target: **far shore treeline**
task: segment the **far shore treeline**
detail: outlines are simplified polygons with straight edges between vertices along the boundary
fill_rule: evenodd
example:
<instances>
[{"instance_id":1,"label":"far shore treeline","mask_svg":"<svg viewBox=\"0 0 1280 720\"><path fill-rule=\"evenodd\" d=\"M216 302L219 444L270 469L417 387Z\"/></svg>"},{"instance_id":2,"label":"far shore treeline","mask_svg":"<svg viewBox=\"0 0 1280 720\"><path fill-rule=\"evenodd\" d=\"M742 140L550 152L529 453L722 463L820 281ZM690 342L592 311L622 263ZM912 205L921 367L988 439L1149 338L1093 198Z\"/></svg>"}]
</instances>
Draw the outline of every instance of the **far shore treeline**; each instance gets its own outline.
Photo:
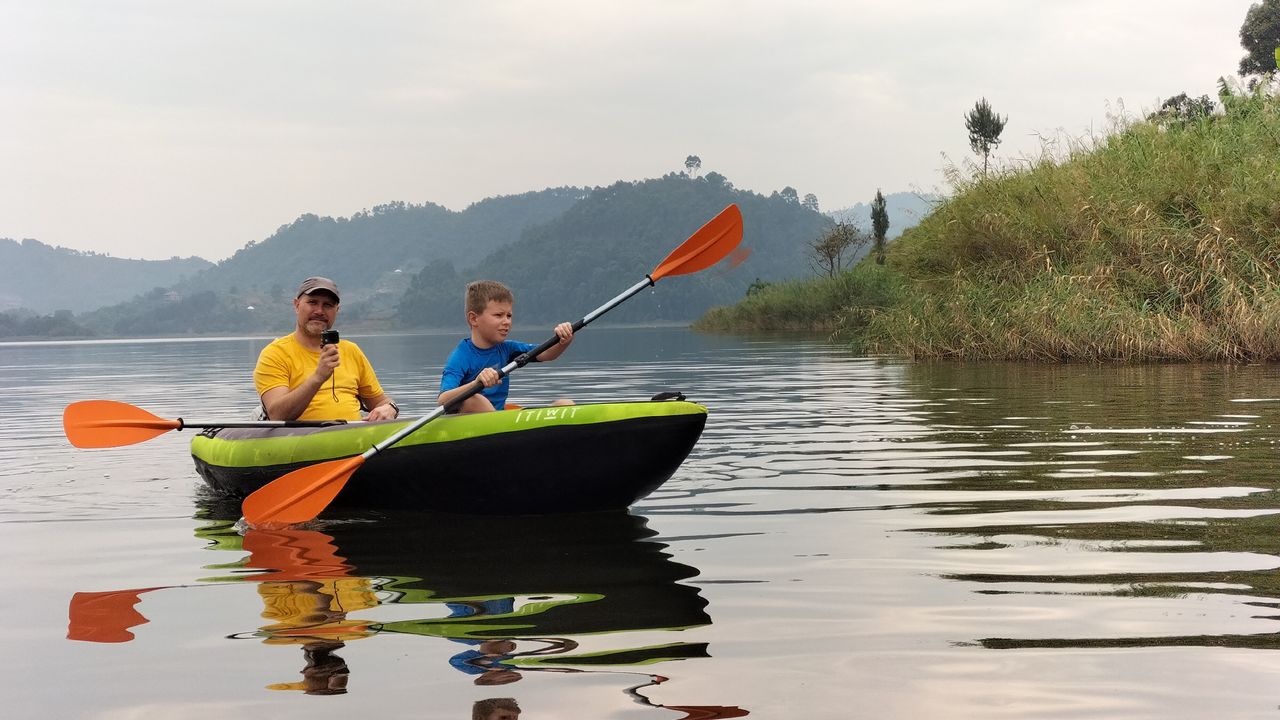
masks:
<instances>
[{"instance_id":1,"label":"far shore treeline","mask_svg":"<svg viewBox=\"0 0 1280 720\"><path fill-rule=\"evenodd\" d=\"M929 359L1072 361L1263 361L1280 359L1280 100L1274 82L1264 79L1249 90L1233 90L1222 82L1220 101L1173 102L1144 120L1128 122L1104 138L1058 151L1048 147L1041 158L968 178L954 177L955 193L888 248L883 266L868 260L835 277L754 286L741 303L712 311L694 325L704 331L802 331L827 333L850 343L859 352Z\"/></svg>"},{"instance_id":2,"label":"far shore treeline","mask_svg":"<svg viewBox=\"0 0 1280 720\"><path fill-rule=\"evenodd\" d=\"M738 203L747 219L742 251L733 262L665 285L651 302L629 304L611 315L614 323L688 323L713 306L735 302L755 280L779 281L804 275L808 270L807 243L834 223L790 187L765 195L738 189L716 171L700 175L693 169L659 178L594 188L566 187L486 199L458 212L433 204L388 203L343 219L305 214L262 241L251 243L216 265L200 260L130 261L45 246L37 242L0 240L0 249L23 255L0 271L11 308L0 313L0 338L185 336L195 334L279 334L292 328L291 299L300 279L312 274L332 277L343 291L341 326L345 331L385 332L463 328L462 295L468 280L492 278L510 285L517 295L517 321L523 326L575 319L642 278L671 250L730 203ZM101 298L101 287L121 288L138 279L112 271L116 267L140 268L168 282L139 288L133 298L86 310L85 303ZM62 303L42 310L21 309L19 295ZM67 272L86 263L98 263L96 280Z\"/></svg>"}]
</instances>

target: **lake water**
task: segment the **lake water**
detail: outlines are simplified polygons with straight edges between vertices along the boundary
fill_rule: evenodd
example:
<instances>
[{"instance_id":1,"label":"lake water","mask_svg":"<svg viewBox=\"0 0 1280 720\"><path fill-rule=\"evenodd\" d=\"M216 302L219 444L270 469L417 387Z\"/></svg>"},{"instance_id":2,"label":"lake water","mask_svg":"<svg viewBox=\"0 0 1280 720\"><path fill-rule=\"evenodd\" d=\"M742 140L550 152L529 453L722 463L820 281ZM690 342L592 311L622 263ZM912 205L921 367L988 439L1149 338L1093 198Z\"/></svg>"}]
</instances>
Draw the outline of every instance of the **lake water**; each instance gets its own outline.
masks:
<instances>
[{"instance_id":1,"label":"lake water","mask_svg":"<svg viewBox=\"0 0 1280 720\"><path fill-rule=\"evenodd\" d=\"M580 401L631 400L674 388L711 408L706 432L676 476L625 515L551 518L460 518L408 513L330 512L308 527L277 534L236 533L237 507L203 493L188 452L189 430L116 450L75 450L61 434L61 411L68 402L96 397L126 401L166 418L246 420L256 401L248 376L263 338L0 345L0 531L7 581L0 608L9 625L0 653L5 718L468 717L476 699L511 696L533 718L1175 718L1280 716L1280 536L1277 532L1280 371L1270 366L1045 367L1022 365L920 365L853 357L822 343L698 336L682 329L592 328L556 363L520 370L511 399L526 405L566 395ZM407 415L425 414L453 335L356 337Z\"/></svg>"}]
</instances>

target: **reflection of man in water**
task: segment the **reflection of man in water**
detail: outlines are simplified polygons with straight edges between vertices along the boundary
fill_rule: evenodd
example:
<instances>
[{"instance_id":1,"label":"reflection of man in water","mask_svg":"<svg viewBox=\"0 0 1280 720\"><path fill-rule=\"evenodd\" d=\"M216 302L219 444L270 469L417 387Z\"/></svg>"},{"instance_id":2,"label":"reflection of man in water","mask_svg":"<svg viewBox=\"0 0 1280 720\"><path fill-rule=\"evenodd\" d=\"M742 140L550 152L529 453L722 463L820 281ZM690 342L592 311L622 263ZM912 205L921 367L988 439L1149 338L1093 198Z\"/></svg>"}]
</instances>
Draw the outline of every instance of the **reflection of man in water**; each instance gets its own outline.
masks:
<instances>
[{"instance_id":1,"label":"reflection of man in water","mask_svg":"<svg viewBox=\"0 0 1280 720\"><path fill-rule=\"evenodd\" d=\"M478 701L473 705L472 720L518 720L521 711L514 698L492 698Z\"/></svg>"},{"instance_id":2,"label":"reflection of man in water","mask_svg":"<svg viewBox=\"0 0 1280 720\"><path fill-rule=\"evenodd\" d=\"M304 645L304 656L307 664L302 671L303 679L303 689L306 694L321 695L346 694L349 670L344 660L332 652L343 647L345 643L321 641Z\"/></svg>"},{"instance_id":3,"label":"reflection of man in water","mask_svg":"<svg viewBox=\"0 0 1280 720\"><path fill-rule=\"evenodd\" d=\"M302 644L305 661L301 682L271 684L266 687L275 690L300 690L313 695L333 695L347 693L349 670L345 661L333 652L345 646L343 641L367 637L375 632L366 622L347 620L347 612L378 606L378 601L366 577L342 577L316 580L266 581L259 583L258 591L264 602L263 618L277 621L262 627L260 632L265 635L264 644Z\"/></svg>"}]
</instances>

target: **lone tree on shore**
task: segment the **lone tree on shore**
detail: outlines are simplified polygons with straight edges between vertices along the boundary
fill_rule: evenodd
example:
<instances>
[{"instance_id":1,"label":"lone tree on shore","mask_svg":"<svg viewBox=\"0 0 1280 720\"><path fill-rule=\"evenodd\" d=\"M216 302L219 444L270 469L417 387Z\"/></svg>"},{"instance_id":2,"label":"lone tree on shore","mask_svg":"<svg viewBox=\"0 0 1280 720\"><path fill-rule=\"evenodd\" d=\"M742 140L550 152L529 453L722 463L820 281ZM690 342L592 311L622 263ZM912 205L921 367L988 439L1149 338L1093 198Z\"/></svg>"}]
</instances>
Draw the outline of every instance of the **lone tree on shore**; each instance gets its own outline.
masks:
<instances>
[{"instance_id":1,"label":"lone tree on shore","mask_svg":"<svg viewBox=\"0 0 1280 720\"><path fill-rule=\"evenodd\" d=\"M867 236L850 223L839 222L820 237L809 244L812 263L818 272L833 278L846 267L849 261L856 257L858 250L868 242Z\"/></svg>"},{"instance_id":2,"label":"lone tree on shore","mask_svg":"<svg viewBox=\"0 0 1280 720\"><path fill-rule=\"evenodd\" d=\"M1248 53L1239 63L1240 76L1261 75L1274 72L1277 68L1277 48L1280 44L1280 0L1263 0L1250 7L1239 33L1241 44Z\"/></svg>"},{"instance_id":3,"label":"lone tree on shore","mask_svg":"<svg viewBox=\"0 0 1280 720\"><path fill-rule=\"evenodd\" d=\"M985 179L988 169L988 159L992 150L1000 144L1000 136L1007 121L1007 116L1003 118L994 112L984 97L977 102L974 107L965 117L965 124L969 134L970 146L975 153L981 155L983 160L982 174Z\"/></svg>"},{"instance_id":4,"label":"lone tree on shore","mask_svg":"<svg viewBox=\"0 0 1280 720\"><path fill-rule=\"evenodd\" d=\"M871 205L871 215L874 243L875 260L876 264L885 264L885 250L886 234L890 224L887 213L886 202L881 191L878 189Z\"/></svg>"}]
</instances>

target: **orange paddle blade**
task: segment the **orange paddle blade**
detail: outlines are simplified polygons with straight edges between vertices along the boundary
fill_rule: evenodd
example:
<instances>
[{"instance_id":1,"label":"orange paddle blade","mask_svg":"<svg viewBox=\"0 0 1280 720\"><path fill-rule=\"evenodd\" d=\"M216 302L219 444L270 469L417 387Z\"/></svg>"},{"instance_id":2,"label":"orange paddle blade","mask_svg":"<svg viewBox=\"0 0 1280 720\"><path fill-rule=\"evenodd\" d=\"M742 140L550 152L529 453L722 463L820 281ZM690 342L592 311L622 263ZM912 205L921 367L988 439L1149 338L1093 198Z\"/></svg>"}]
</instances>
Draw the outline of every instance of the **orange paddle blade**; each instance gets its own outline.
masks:
<instances>
[{"instance_id":1,"label":"orange paddle blade","mask_svg":"<svg viewBox=\"0 0 1280 720\"><path fill-rule=\"evenodd\" d=\"M171 430L180 429L182 425L179 421L162 419L138 407L125 403L106 400L89 400L72 403L65 408L63 420L64 431L69 441L75 446L81 448L99 448L123 446L143 442Z\"/></svg>"},{"instance_id":2,"label":"orange paddle blade","mask_svg":"<svg viewBox=\"0 0 1280 720\"><path fill-rule=\"evenodd\" d=\"M139 595L159 588L98 592L78 592L73 595L69 608L69 620L67 638L73 640L108 643L128 642L135 637L129 628L150 622L134 608L140 600Z\"/></svg>"},{"instance_id":3,"label":"orange paddle blade","mask_svg":"<svg viewBox=\"0 0 1280 720\"><path fill-rule=\"evenodd\" d=\"M277 478L248 496L242 504L242 511L247 522L254 527L276 527L309 521L322 512L345 485L346 481L364 462L364 456L355 456L350 458L335 460L304 467Z\"/></svg>"},{"instance_id":4,"label":"orange paddle blade","mask_svg":"<svg viewBox=\"0 0 1280 720\"><path fill-rule=\"evenodd\" d=\"M663 260L649 276L655 282L664 276L687 274L707 268L724 258L741 242L743 234L743 222L741 213L736 204L731 204L697 231Z\"/></svg>"}]
</instances>

